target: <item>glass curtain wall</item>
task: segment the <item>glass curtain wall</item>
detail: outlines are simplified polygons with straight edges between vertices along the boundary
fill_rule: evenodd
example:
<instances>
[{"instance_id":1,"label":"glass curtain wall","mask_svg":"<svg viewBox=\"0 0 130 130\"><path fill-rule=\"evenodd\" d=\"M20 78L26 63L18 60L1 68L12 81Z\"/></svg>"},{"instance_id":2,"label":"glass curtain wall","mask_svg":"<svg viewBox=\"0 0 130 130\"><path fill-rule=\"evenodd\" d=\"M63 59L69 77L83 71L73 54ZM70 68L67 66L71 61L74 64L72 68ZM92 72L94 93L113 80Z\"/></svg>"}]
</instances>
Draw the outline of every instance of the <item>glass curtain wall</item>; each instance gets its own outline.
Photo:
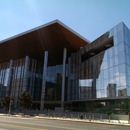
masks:
<instances>
[{"instance_id":1,"label":"glass curtain wall","mask_svg":"<svg viewBox=\"0 0 130 130\"><path fill-rule=\"evenodd\" d=\"M48 101L61 101L61 96L62 80L62 73L63 65L58 65L54 66L48 66L47 69L46 84L46 91L45 100ZM68 79L67 81L68 71L68 64L66 64L66 79L65 88L67 88L67 83Z\"/></svg>"},{"instance_id":2,"label":"glass curtain wall","mask_svg":"<svg viewBox=\"0 0 130 130\"><path fill-rule=\"evenodd\" d=\"M22 91L24 76L24 69L25 59L21 59L17 60L14 60L13 63L13 68L11 76L11 94L10 94L12 98L13 96L14 102L14 107L17 107L18 105L18 97L21 95Z\"/></svg>"},{"instance_id":3,"label":"glass curtain wall","mask_svg":"<svg viewBox=\"0 0 130 130\"><path fill-rule=\"evenodd\" d=\"M19 103L18 99L21 94L23 91L24 73L28 74L27 75L27 86L26 91L30 91L31 95L32 96L34 101L40 101L41 97L41 92L42 80L43 66L43 62L35 60L36 59L29 58L28 67L28 69L26 73L25 70L25 58L22 59L14 60L13 63L12 71L10 76L11 78L11 82L9 88L10 86L9 95L14 99L14 103L13 104L15 108L19 107ZM4 63L0 64L0 98L3 98L5 96L6 92L6 88L8 83L9 75L9 69L10 71L9 65L10 63L8 62L6 63Z\"/></svg>"},{"instance_id":4,"label":"glass curtain wall","mask_svg":"<svg viewBox=\"0 0 130 130\"><path fill-rule=\"evenodd\" d=\"M130 31L124 23L123 25L124 39L125 48L124 46L125 54L126 71L126 77L127 91L127 96L130 96Z\"/></svg>"},{"instance_id":5,"label":"glass curtain wall","mask_svg":"<svg viewBox=\"0 0 130 130\"><path fill-rule=\"evenodd\" d=\"M68 86L69 90L68 91L68 100L71 101L80 101L84 100L89 101L89 99L99 99L97 100L104 99L114 99L118 97L120 99L125 97L130 96L130 68L129 66L130 62L129 58L130 50L129 52L130 40L130 32L128 28L122 23L120 23L109 31L108 34L109 34L108 38L113 37L113 45L107 49L107 48L103 51L99 52L101 53L95 54L93 53L91 57L84 61L81 60L81 56L90 49L91 49L98 44L96 42L102 43L101 38L97 39L94 44L92 43L91 43L87 46L71 56L69 60L69 69Z\"/></svg>"},{"instance_id":6,"label":"glass curtain wall","mask_svg":"<svg viewBox=\"0 0 130 130\"><path fill-rule=\"evenodd\" d=\"M8 83L9 71L9 63L7 62L8 63L4 63L0 64L0 98L3 98L5 96L6 92L6 88Z\"/></svg>"},{"instance_id":7,"label":"glass curtain wall","mask_svg":"<svg viewBox=\"0 0 130 130\"><path fill-rule=\"evenodd\" d=\"M26 87L27 85L26 91L29 91L30 92L33 99L33 101L40 101L41 97L41 92L42 80L43 66L43 62L32 58L29 58L27 70L27 72L25 72L25 59L26 58L14 61L13 66L13 73L12 84L11 95L14 99L14 105L15 107L19 107L19 104L18 99L21 94L23 90L24 84L23 85L24 79L24 73L28 74L26 76L28 77L26 77L27 82L25 83L27 83ZM35 106L36 105L32 106L35 107Z\"/></svg>"},{"instance_id":8,"label":"glass curtain wall","mask_svg":"<svg viewBox=\"0 0 130 130\"><path fill-rule=\"evenodd\" d=\"M28 74L27 78L28 76L27 81L28 81L27 84L27 91L31 91L30 92L33 98L33 101L40 101L41 99L41 91L42 83L43 69L43 61L39 61L35 59L30 58L29 61L29 65L28 63L29 67Z\"/></svg>"},{"instance_id":9,"label":"glass curtain wall","mask_svg":"<svg viewBox=\"0 0 130 130\"><path fill-rule=\"evenodd\" d=\"M62 65L58 65L54 66L48 66L47 69L46 85L46 91L45 100L48 101L60 101L61 99L61 92L62 78Z\"/></svg>"}]
</instances>

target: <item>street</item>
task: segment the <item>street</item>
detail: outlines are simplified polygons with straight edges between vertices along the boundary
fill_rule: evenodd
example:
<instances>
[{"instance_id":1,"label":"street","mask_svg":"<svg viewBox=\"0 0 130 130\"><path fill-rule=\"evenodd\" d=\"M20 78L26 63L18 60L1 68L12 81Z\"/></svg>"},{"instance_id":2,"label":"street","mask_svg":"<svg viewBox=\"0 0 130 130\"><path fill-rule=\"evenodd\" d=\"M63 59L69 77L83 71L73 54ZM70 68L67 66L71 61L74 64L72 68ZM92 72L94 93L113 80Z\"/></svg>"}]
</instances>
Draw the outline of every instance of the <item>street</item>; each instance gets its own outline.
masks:
<instances>
[{"instance_id":1,"label":"street","mask_svg":"<svg viewBox=\"0 0 130 130\"><path fill-rule=\"evenodd\" d=\"M126 126L107 125L101 124L87 123L79 122L63 121L56 120L42 119L28 118L18 117L14 117L0 116L0 130L123 130L121 129L125 130L129 130L130 128L130 127Z\"/></svg>"}]
</instances>

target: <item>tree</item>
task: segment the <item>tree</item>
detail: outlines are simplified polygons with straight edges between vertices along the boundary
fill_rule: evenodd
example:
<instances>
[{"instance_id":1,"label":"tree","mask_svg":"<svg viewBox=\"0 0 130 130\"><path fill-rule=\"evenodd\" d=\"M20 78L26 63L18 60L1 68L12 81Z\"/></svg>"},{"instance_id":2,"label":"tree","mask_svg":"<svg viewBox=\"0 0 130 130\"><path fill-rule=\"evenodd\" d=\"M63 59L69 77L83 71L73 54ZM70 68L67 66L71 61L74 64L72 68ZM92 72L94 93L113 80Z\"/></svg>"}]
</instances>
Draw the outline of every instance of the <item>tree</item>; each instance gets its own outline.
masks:
<instances>
[{"instance_id":1,"label":"tree","mask_svg":"<svg viewBox=\"0 0 130 130\"><path fill-rule=\"evenodd\" d=\"M5 97L1 99L2 106L5 107L6 110L9 110L10 100L10 96L3 96ZM14 100L12 99L11 99L12 101Z\"/></svg>"},{"instance_id":2,"label":"tree","mask_svg":"<svg viewBox=\"0 0 130 130\"><path fill-rule=\"evenodd\" d=\"M109 118L109 123L110 121L110 117L112 113L111 109L109 107L106 113L107 114Z\"/></svg>"},{"instance_id":3,"label":"tree","mask_svg":"<svg viewBox=\"0 0 130 130\"><path fill-rule=\"evenodd\" d=\"M24 91L19 98L20 105L23 109L27 109L31 107L32 103L32 98L30 94L30 92L28 92Z\"/></svg>"}]
</instances>

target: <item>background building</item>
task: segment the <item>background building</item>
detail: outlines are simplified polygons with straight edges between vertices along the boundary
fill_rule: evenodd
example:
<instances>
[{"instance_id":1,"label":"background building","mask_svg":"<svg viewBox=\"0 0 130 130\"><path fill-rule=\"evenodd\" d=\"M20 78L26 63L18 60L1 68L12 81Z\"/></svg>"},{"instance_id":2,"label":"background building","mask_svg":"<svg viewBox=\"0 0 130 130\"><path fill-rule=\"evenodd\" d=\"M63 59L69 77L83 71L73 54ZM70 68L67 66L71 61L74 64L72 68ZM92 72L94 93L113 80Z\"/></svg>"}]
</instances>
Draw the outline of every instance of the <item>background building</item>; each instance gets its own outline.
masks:
<instances>
[{"instance_id":1,"label":"background building","mask_svg":"<svg viewBox=\"0 0 130 130\"><path fill-rule=\"evenodd\" d=\"M116 84L108 84L107 89L107 97L116 97Z\"/></svg>"}]
</instances>

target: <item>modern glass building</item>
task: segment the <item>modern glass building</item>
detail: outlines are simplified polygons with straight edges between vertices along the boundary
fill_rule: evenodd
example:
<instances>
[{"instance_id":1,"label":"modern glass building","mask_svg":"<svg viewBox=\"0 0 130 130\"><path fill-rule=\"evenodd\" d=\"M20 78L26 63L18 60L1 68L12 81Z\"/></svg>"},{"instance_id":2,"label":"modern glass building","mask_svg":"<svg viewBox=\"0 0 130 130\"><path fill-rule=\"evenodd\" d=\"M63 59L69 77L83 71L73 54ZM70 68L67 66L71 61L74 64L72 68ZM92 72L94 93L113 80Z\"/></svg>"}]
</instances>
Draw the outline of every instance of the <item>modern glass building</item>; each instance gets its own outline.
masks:
<instances>
[{"instance_id":1,"label":"modern glass building","mask_svg":"<svg viewBox=\"0 0 130 130\"><path fill-rule=\"evenodd\" d=\"M68 96L68 101L72 102L73 109L77 109L78 108L79 110L83 108L87 111L94 111L98 109L96 108L105 108L110 107L116 110L126 109L130 109L130 57L129 59L130 51L130 31L123 22L122 22L92 42L86 46L82 48L77 52L71 55L69 59L69 63L68 86L68 91L67 98Z\"/></svg>"},{"instance_id":2,"label":"modern glass building","mask_svg":"<svg viewBox=\"0 0 130 130\"><path fill-rule=\"evenodd\" d=\"M76 111L101 111L105 108L111 107L115 110L122 110L130 109L130 57L129 59L130 51L130 31L123 22L119 24L92 42L90 42L56 19L55 21L49 23L16 36L5 40L0 42L0 99L5 95L9 95L14 98L14 103L15 107L19 107L18 99L23 91L30 91L33 98L33 109L53 109L56 107L61 107L66 109L70 109Z\"/></svg>"}]
</instances>

